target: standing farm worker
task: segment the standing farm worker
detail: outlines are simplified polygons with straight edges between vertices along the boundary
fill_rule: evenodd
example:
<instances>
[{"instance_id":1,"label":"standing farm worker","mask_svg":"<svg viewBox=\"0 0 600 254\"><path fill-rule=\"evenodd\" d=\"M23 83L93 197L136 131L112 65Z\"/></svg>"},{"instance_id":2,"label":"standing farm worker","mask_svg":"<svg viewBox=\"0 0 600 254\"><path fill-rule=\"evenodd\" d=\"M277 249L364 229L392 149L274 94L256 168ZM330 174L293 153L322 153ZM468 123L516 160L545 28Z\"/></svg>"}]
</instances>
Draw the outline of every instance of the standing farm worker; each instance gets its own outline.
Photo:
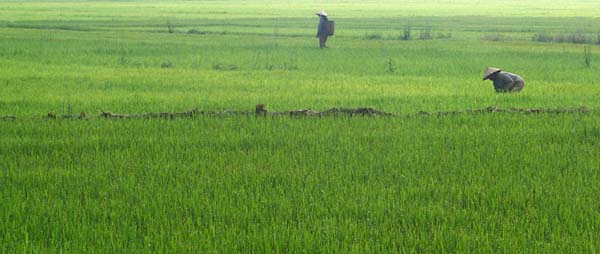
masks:
<instances>
[{"instance_id":1,"label":"standing farm worker","mask_svg":"<svg viewBox=\"0 0 600 254\"><path fill-rule=\"evenodd\" d=\"M315 36L319 38L320 48L325 48L327 47L326 43L329 35L330 35L327 25L328 21L328 17L327 13L323 10L321 10L315 14L320 17L318 28L317 36Z\"/></svg>"},{"instance_id":2,"label":"standing farm worker","mask_svg":"<svg viewBox=\"0 0 600 254\"><path fill-rule=\"evenodd\" d=\"M518 92L522 90L526 82L519 76L515 74L507 72L502 71L498 68L488 67L485 72L484 77L483 75L483 80L489 79L493 81L493 85L496 92Z\"/></svg>"}]
</instances>

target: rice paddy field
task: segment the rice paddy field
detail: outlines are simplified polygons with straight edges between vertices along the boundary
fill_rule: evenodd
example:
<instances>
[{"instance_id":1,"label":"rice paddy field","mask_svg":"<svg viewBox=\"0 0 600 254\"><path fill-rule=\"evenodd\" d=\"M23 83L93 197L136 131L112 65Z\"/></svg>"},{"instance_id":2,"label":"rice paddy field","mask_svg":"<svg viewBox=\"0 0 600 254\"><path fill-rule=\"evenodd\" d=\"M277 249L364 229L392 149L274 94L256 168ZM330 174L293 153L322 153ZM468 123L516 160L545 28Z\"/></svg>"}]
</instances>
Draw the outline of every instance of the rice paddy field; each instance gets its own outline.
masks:
<instances>
[{"instance_id":1,"label":"rice paddy field","mask_svg":"<svg viewBox=\"0 0 600 254\"><path fill-rule=\"evenodd\" d=\"M469 1L465 0L301 1L224 0L216 1L0 1L0 253L600 253L600 23L600 2L583 0ZM261 102L271 111L342 108L373 108L395 114L391 116L255 117L253 108ZM491 82L480 80L488 65L521 75L527 81L523 92L511 94L495 93ZM187 111L194 108L215 112L250 112L243 114L166 119L160 118L106 119L101 112L128 114ZM315 37L318 20L314 13L323 8L336 23L336 35L330 38L327 49L320 49ZM525 109L519 113L471 111L490 107ZM83 119L67 117L86 112ZM547 109L533 114L527 109Z\"/></svg>"}]
</instances>

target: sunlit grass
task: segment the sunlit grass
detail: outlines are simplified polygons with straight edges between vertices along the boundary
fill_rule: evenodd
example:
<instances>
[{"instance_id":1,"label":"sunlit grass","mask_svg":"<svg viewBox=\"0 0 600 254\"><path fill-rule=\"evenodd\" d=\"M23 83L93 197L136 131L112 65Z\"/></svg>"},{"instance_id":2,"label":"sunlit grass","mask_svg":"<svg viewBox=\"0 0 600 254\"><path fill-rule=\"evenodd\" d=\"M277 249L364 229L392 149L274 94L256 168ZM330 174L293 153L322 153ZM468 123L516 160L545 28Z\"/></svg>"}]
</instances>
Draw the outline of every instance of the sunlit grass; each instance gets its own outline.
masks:
<instances>
[{"instance_id":1,"label":"sunlit grass","mask_svg":"<svg viewBox=\"0 0 600 254\"><path fill-rule=\"evenodd\" d=\"M190 1L62 2L10 1L0 2L0 116L13 115L17 120L0 121L0 253L595 253L598 249L600 221L599 189L600 151L598 61L599 46L592 46L592 68L585 66L582 44L532 42L536 32L584 32L591 36L600 31L595 15L600 3L580 0L565 3L556 1L397 1L243 1ZM371 107L400 114L394 117L339 117L305 118L239 116L174 119L106 119L96 117L103 111L130 113L181 111L192 109L251 111L261 102L271 111L306 109L324 110L333 107ZM592 112L563 114L465 114L453 116L416 116L416 112L478 109L490 106L525 108L564 108L587 107ZM496 66L525 77L526 88L519 94L498 94L481 78L486 66ZM327 50L317 48L315 9L326 8L338 26ZM415 39L422 28L432 28L434 40L398 40L406 25L413 26ZM42 119L48 112L75 115L82 111L93 117L86 120ZM481 39L496 32L509 39L496 42ZM167 33L167 21L175 25L175 33ZM435 38L436 33L452 34L451 38ZM204 33L187 34L191 28ZM379 39L366 38L375 33Z\"/></svg>"},{"instance_id":2,"label":"sunlit grass","mask_svg":"<svg viewBox=\"0 0 600 254\"><path fill-rule=\"evenodd\" d=\"M19 250L105 253L132 250L143 253L181 251L234 252L248 250L263 252L336 252L369 253L416 251L435 252L488 252L529 250L535 252L592 251L597 241L598 204L598 145L600 140L597 114L587 115L483 115L479 116L396 118L324 118L320 119L256 118L202 118L194 120L171 120L2 122L1 158L3 162L1 215L4 253Z\"/></svg>"},{"instance_id":3,"label":"sunlit grass","mask_svg":"<svg viewBox=\"0 0 600 254\"><path fill-rule=\"evenodd\" d=\"M422 110L447 110L486 107L490 105L524 107L597 107L600 91L596 81L597 66L586 69L581 46L568 44L506 43L476 43L469 41L375 41L356 39L332 39L331 48L324 51L315 48L313 38L276 38L261 36L213 35L199 36L163 34L124 34L120 37L95 40L102 33L62 32L37 31L33 34L11 31L15 38L5 40L5 45L0 52L4 57L1 61L6 68L1 69L4 107L0 108L0 113L25 116L42 115L50 111L60 111L61 105L70 104L79 111L97 114L102 110L137 112L178 110L196 107L211 109L251 109L256 103L264 103L272 109L281 110L312 107L321 109L340 106L368 106L401 113L413 113ZM519 74L526 79L526 87L522 94L507 96L494 94L490 83L480 81L485 66L497 66ZM395 66L394 72L388 72L386 64L391 59ZM216 69L216 65L235 66L235 70ZM160 68L167 61L173 64L171 68ZM33 41L24 41L33 36Z\"/></svg>"}]
</instances>

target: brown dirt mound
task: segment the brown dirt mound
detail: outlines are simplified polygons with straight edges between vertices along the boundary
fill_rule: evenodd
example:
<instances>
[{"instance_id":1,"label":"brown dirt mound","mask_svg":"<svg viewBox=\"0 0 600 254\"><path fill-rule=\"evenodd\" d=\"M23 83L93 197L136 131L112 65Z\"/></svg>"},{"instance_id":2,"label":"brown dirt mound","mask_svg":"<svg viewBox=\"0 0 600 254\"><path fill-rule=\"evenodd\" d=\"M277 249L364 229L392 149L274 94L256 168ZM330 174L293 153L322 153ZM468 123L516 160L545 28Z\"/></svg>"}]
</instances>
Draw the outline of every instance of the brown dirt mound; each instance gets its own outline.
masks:
<instances>
[{"instance_id":1,"label":"brown dirt mound","mask_svg":"<svg viewBox=\"0 0 600 254\"><path fill-rule=\"evenodd\" d=\"M7 116L0 116L0 120L5 121L12 121L18 119L16 118L18 117L9 115Z\"/></svg>"},{"instance_id":2,"label":"brown dirt mound","mask_svg":"<svg viewBox=\"0 0 600 254\"><path fill-rule=\"evenodd\" d=\"M333 108L322 111L318 111L311 109L305 109L275 112L270 112L265 108L264 104L257 104L254 115L258 117L263 117L270 116L274 117L278 116L301 117L324 117L329 116L338 117L367 116L371 117L376 116L403 116L403 115L381 111L373 108ZM521 114L553 114L576 113L587 113L593 111L585 107L567 109L563 108L552 109L532 108L503 108L492 106L482 109L470 109L459 111L436 111L432 112L420 111L415 116L448 116L464 114L516 113ZM188 111L178 112L155 112L139 114L118 114L106 111L96 117L114 119L145 118L164 118L168 119L181 118L187 118L201 116L213 116L217 117L224 116L253 116L252 112L227 110L221 111L205 111L196 108ZM59 115L53 112L49 112L42 119L86 119L97 118L94 116L88 116L84 111L77 115ZM14 116L9 115L7 116L0 116L0 121L9 121L18 119ZM407 114L406 116L413 116L416 114Z\"/></svg>"},{"instance_id":3,"label":"brown dirt mound","mask_svg":"<svg viewBox=\"0 0 600 254\"><path fill-rule=\"evenodd\" d=\"M419 115L428 115L441 116L463 114L473 114L496 113L510 113L533 114L540 114L544 113L549 114L574 113L587 113L591 111L588 108L584 107L575 108L571 109L553 109L531 108L507 108L505 109L493 106L491 106L484 109L477 109L473 110L471 109L463 111L445 111L431 112L421 111L416 114Z\"/></svg>"},{"instance_id":4,"label":"brown dirt mound","mask_svg":"<svg viewBox=\"0 0 600 254\"><path fill-rule=\"evenodd\" d=\"M120 119L129 118L172 118L187 117L191 117L195 116L201 112L196 108L189 111L181 112L158 112L154 113L136 114L116 114L109 112L102 112L101 117L108 118L122 118Z\"/></svg>"},{"instance_id":5,"label":"brown dirt mound","mask_svg":"<svg viewBox=\"0 0 600 254\"><path fill-rule=\"evenodd\" d=\"M365 116L389 116L393 114L391 113L381 111L371 108L355 108L357 109L349 108L334 108L321 112L321 115L345 115L352 116L356 115Z\"/></svg>"}]
</instances>

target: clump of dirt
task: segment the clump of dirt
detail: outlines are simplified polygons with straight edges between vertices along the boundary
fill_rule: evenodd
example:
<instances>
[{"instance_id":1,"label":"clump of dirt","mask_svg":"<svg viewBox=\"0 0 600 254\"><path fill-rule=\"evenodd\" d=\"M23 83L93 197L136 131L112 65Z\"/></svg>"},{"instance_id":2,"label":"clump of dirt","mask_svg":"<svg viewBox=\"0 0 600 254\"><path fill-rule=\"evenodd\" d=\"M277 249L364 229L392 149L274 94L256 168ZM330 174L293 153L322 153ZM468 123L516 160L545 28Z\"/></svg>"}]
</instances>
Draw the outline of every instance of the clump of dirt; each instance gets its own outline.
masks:
<instances>
[{"instance_id":1,"label":"clump of dirt","mask_svg":"<svg viewBox=\"0 0 600 254\"><path fill-rule=\"evenodd\" d=\"M316 111L311 109L304 109L300 110L296 110L290 111L287 112L289 116L307 116L305 117L312 116L321 116L321 112Z\"/></svg>"},{"instance_id":2,"label":"clump of dirt","mask_svg":"<svg viewBox=\"0 0 600 254\"><path fill-rule=\"evenodd\" d=\"M273 112L269 112L266 108L265 104L256 104L254 115L258 117L263 117L270 116L274 117L278 116L287 117L326 117L330 116L337 117L370 116L368 117L379 116L414 116L413 114L402 115L382 111L372 108L333 108L322 111L318 111L311 109L305 109ZM583 113L587 113L593 111L585 107L567 109L561 108L553 109L531 108L502 108L494 106L490 106L482 109L470 109L459 111L436 111L432 112L422 111L417 112L416 116L450 116L464 114L489 114L493 113L544 114ZM191 110L180 112L155 112L140 114L117 114L106 111L102 112L98 117L113 119L146 118L168 118L166 119L198 117L198 115L220 117L252 116L252 111L236 111L232 110L212 111L199 110L195 108ZM95 118L94 116L90 117L84 112L80 112L79 115L64 115L60 116L53 112L48 112L44 119L86 119ZM10 116L0 116L0 120L16 120L18 117Z\"/></svg>"},{"instance_id":3,"label":"clump of dirt","mask_svg":"<svg viewBox=\"0 0 600 254\"><path fill-rule=\"evenodd\" d=\"M255 108L255 115L258 116L265 116L267 114L267 110L265 109L265 105L263 104L257 104Z\"/></svg>"},{"instance_id":4,"label":"clump of dirt","mask_svg":"<svg viewBox=\"0 0 600 254\"><path fill-rule=\"evenodd\" d=\"M268 112L264 104L257 104L255 107L255 115L258 116L282 116L305 117L337 116L387 116L393 114L370 108L333 108L323 111L319 111L311 109L305 109L293 110L278 112Z\"/></svg>"},{"instance_id":5,"label":"clump of dirt","mask_svg":"<svg viewBox=\"0 0 600 254\"><path fill-rule=\"evenodd\" d=\"M17 117L15 116L9 115L7 116L2 116L1 115L0 120L5 121L12 121L17 119Z\"/></svg>"},{"instance_id":6,"label":"clump of dirt","mask_svg":"<svg viewBox=\"0 0 600 254\"><path fill-rule=\"evenodd\" d=\"M388 116L393 115L390 113L381 111L371 108L332 108L327 110L320 113L322 115L345 115L352 116L356 115L363 116Z\"/></svg>"},{"instance_id":7,"label":"clump of dirt","mask_svg":"<svg viewBox=\"0 0 600 254\"><path fill-rule=\"evenodd\" d=\"M100 117L109 118L118 118L122 119L129 118L172 118L187 117L191 117L195 116L201 112L196 108L189 111L179 112L156 112L141 114L116 114L109 112L102 112Z\"/></svg>"},{"instance_id":8,"label":"clump of dirt","mask_svg":"<svg viewBox=\"0 0 600 254\"><path fill-rule=\"evenodd\" d=\"M433 112L419 111L416 115L427 115L442 116L464 114L474 114L497 113L512 113L531 114L554 113L552 114L571 113L587 113L591 111L585 107L576 108L572 109L553 109L531 108L506 108L506 109L494 106L490 106L484 109L471 109L463 111L443 111Z\"/></svg>"},{"instance_id":9,"label":"clump of dirt","mask_svg":"<svg viewBox=\"0 0 600 254\"><path fill-rule=\"evenodd\" d=\"M130 116L126 114L114 114L110 112L102 112L101 115L102 117L107 118L130 118Z\"/></svg>"},{"instance_id":10,"label":"clump of dirt","mask_svg":"<svg viewBox=\"0 0 600 254\"><path fill-rule=\"evenodd\" d=\"M553 113L557 114L564 113L588 113L590 110L585 107L578 107L580 108L568 109L559 108L557 109L549 109L533 108L527 109L529 108L509 108L505 110L505 112L516 113L534 114L545 113Z\"/></svg>"}]
</instances>

